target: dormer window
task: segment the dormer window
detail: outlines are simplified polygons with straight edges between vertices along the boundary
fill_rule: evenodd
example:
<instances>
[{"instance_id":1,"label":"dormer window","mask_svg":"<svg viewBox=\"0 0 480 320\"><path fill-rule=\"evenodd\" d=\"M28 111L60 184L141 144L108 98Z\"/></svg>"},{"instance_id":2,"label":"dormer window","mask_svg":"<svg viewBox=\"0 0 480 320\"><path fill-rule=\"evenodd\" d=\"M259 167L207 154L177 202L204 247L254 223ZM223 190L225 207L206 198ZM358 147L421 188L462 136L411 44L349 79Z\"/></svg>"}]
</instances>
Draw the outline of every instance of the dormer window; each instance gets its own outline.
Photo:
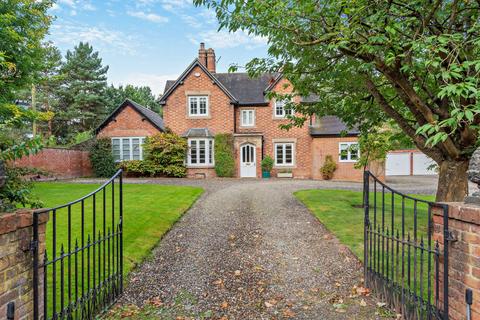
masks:
<instances>
[{"instance_id":1,"label":"dormer window","mask_svg":"<svg viewBox=\"0 0 480 320\"><path fill-rule=\"evenodd\" d=\"M208 96L189 96L188 98L189 116L193 117L200 116L208 116L209 110L209 105Z\"/></svg>"},{"instance_id":2,"label":"dormer window","mask_svg":"<svg viewBox=\"0 0 480 320\"><path fill-rule=\"evenodd\" d=\"M275 117L280 118L284 118L287 116L292 115L292 109L288 108L287 110L286 105L289 102L285 100L276 100L274 104L274 113Z\"/></svg>"}]
</instances>

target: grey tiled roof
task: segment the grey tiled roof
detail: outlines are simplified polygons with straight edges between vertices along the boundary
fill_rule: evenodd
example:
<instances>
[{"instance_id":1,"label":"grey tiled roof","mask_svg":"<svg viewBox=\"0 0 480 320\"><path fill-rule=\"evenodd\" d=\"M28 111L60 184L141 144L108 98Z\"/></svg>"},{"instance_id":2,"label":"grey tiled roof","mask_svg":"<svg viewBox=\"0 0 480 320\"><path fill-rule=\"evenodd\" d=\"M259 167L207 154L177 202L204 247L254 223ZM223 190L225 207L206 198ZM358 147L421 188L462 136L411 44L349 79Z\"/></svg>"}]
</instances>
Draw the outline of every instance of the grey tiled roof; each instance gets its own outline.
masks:
<instances>
[{"instance_id":1,"label":"grey tiled roof","mask_svg":"<svg viewBox=\"0 0 480 320\"><path fill-rule=\"evenodd\" d=\"M262 104L267 102L264 95L264 90L267 88L271 81L274 81L275 75L271 74L264 74L256 78L252 78L246 73L216 73L215 76L232 94L237 99L240 104Z\"/></svg>"},{"instance_id":2,"label":"grey tiled roof","mask_svg":"<svg viewBox=\"0 0 480 320\"><path fill-rule=\"evenodd\" d=\"M189 138L212 138L215 136L214 135L209 129L205 128L192 128L188 130L183 134L182 133L182 137Z\"/></svg>"},{"instance_id":3,"label":"grey tiled roof","mask_svg":"<svg viewBox=\"0 0 480 320\"><path fill-rule=\"evenodd\" d=\"M133 107L137 109L138 111L155 125L159 128L161 128L163 132L165 129L163 118L157 113L156 112L141 105L129 99L127 99Z\"/></svg>"},{"instance_id":4,"label":"grey tiled roof","mask_svg":"<svg viewBox=\"0 0 480 320\"><path fill-rule=\"evenodd\" d=\"M252 78L246 73L214 73L213 75L235 98L239 104L264 104L268 101L265 100L264 91L275 78L276 74L264 74L256 78ZM167 92L174 84L176 80L167 80L164 92Z\"/></svg>"},{"instance_id":5,"label":"grey tiled roof","mask_svg":"<svg viewBox=\"0 0 480 320\"><path fill-rule=\"evenodd\" d=\"M310 126L310 134L313 136L327 136L338 135L342 133L346 133L348 135L358 135L359 133L358 129L355 128L348 130L347 126L336 116L324 116L314 126Z\"/></svg>"}]
</instances>

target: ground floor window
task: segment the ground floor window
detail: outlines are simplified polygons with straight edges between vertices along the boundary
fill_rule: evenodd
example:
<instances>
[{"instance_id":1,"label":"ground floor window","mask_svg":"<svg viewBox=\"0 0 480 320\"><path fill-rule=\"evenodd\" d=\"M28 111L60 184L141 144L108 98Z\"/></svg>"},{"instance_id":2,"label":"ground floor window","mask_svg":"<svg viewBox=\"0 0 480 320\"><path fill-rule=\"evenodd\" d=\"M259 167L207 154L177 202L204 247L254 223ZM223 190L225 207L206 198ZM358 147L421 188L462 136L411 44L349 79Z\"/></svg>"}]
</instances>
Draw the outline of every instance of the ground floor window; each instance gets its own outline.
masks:
<instances>
[{"instance_id":1,"label":"ground floor window","mask_svg":"<svg viewBox=\"0 0 480 320\"><path fill-rule=\"evenodd\" d=\"M342 142L340 143L339 144L339 160L342 162L354 162L358 160L359 156L359 146L357 142Z\"/></svg>"},{"instance_id":2,"label":"ground floor window","mask_svg":"<svg viewBox=\"0 0 480 320\"><path fill-rule=\"evenodd\" d=\"M275 152L275 165L278 166L290 166L294 165L294 143L276 143L274 144Z\"/></svg>"},{"instance_id":3,"label":"ground floor window","mask_svg":"<svg viewBox=\"0 0 480 320\"><path fill-rule=\"evenodd\" d=\"M143 145L146 137L116 137L111 139L112 143L112 151L115 162L130 160L143 160Z\"/></svg>"},{"instance_id":4,"label":"ground floor window","mask_svg":"<svg viewBox=\"0 0 480 320\"><path fill-rule=\"evenodd\" d=\"M206 138L190 138L188 141L188 148L189 146L187 164L190 166L202 166L207 165L209 166L214 164L214 140Z\"/></svg>"}]
</instances>

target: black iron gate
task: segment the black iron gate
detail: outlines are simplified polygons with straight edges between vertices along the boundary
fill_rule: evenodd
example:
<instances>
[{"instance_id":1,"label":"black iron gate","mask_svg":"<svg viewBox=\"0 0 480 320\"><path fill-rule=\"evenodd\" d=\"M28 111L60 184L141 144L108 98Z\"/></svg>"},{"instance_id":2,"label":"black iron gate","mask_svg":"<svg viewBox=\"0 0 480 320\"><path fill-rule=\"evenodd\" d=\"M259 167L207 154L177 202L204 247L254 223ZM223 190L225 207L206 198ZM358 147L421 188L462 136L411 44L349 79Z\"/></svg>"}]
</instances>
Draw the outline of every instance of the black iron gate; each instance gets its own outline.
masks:
<instances>
[{"instance_id":1,"label":"black iron gate","mask_svg":"<svg viewBox=\"0 0 480 320\"><path fill-rule=\"evenodd\" d=\"M383 183L367 170L364 174L364 194L365 216L364 239L364 260L366 285L371 288L384 300L406 319L448 319L448 243L449 239L448 226L448 206L398 192ZM433 210L443 210L443 232L441 237L433 238Z\"/></svg>"},{"instance_id":2,"label":"black iron gate","mask_svg":"<svg viewBox=\"0 0 480 320\"><path fill-rule=\"evenodd\" d=\"M33 215L33 263L34 319L93 319L95 315L103 311L113 303L123 290L123 199L122 172L120 169L116 174L96 190L81 198L66 204L53 208L38 210ZM39 214L49 214L49 221L46 228L45 241L45 249L39 253Z\"/></svg>"}]
</instances>

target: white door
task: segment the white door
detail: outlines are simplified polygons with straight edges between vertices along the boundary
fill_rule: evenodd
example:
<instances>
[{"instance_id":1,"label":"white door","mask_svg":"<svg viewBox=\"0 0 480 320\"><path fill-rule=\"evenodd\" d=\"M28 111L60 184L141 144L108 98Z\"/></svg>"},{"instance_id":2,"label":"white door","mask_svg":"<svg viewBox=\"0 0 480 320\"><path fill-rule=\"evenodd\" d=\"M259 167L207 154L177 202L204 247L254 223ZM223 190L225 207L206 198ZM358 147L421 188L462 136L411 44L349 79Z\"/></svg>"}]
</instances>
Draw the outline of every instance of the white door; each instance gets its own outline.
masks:
<instances>
[{"instance_id":1,"label":"white door","mask_svg":"<svg viewBox=\"0 0 480 320\"><path fill-rule=\"evenodd\" d=\"M256 155L255 146L250 144L247 144L242 146L240 151L241 153L240 174L241 177L256 177Z\"/></svg>"},{"instance_id":2,"label":"white door","mask_svg":"<svg viewBox=\"0 0 480 320\"><path fill-rule=\"evenodd\" d=\"M410 175L410 155L409 151L404 153L388 153L386 160L386 176L405 175Z\"/></svg>"}]
</instances>

